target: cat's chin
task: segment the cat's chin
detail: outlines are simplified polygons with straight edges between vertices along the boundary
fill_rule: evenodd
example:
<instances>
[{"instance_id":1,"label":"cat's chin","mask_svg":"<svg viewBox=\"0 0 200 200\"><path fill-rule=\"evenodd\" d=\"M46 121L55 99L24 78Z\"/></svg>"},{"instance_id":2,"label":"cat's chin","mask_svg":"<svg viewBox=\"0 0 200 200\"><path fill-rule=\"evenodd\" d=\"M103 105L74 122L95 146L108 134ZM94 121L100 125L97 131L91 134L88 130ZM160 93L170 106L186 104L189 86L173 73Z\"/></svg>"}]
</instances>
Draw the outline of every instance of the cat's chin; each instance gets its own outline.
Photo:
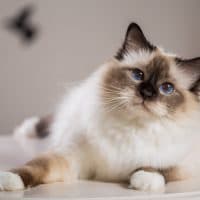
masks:
<instances>
[{"instance_id":1,"label":"cat's chin","mask_svg":"<svg viewBox=\"0 0 200 200\"><path fill-rule=\"evenodd\" d=\"M140 101L135 103L133 103L134 108L138 107L138 108L147 112L151 113L151 111L148 106L146 102L143 100Z\"/></svg>"},{"instance_id":2,"label":"cat's chin","mask_svg":"<svg viewBox=\"0 0 200 200\"><path fill-rule=\"evenodd\" d=\"M157 109L155 109L153 105L148 103L143 100L140 102L135 103L134 102L133 107L131 112L133 112L135 117L135 115L142 118L146 118L151 121L153 119L159 118L162 116L158 113Z\"/></svg>"},{"instance_id":3,"label":"cat's chin","mask_svg":"<svg viewBox=\"0 0 200 200\"><path fill-rule=\"evenodd\" d=\"M126 114L128 113L129 116L133 116L133 118L146 118L146 117L148 118L152 116L152 114L150 110L147 106L143 101L139 102L136 103L135 101L131 106L131 107L129 106L127 111Z\"/></svg>"},{"instance_id":4,"label":"cat's chin","mask_svg":"<svg viewBox=\"0 0 200 200\"><path fill-rule=\"evenodd\" d=\"M141 107L142 105L143 109L152 114L153 114L147 103L144 101L143 100Z\"/></svg>"}]
</instances>

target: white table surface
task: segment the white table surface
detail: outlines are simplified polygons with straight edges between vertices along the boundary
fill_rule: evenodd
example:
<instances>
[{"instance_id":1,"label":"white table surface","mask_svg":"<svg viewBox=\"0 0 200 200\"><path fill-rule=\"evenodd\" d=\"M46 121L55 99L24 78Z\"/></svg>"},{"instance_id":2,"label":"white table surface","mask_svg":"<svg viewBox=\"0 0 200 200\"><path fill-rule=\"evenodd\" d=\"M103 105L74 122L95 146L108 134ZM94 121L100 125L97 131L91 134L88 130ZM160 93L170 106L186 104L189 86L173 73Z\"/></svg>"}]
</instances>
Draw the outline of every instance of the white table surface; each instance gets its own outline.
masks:
<instances>
[{"instance_id":1,"label":"white table surface","mask_svg":"<svg viewBox=\"0 0 200 200\"><path fill-rule=\"evenodd\" d=\"M58 199L62 198L73 199L200 199L200 179L194 179L186 181L169 183L164 194L156 194L140 192L131 189L127 189L127 186L125 185L110 183L106 183L90 181L78 181L72 185L68 185L63 183L57 183L51 184L41 185L37 187L28 189L24 191L6 192L0 192L0 199L16 198L21 199L31 198L48 199ZM4 170L18 166L29 160L40 152L46 148L46 144L45 140L39 140L41 141L33 140L21 140L20 142L16 142L15 140L10 137L0 137L0 170Z\"/></svg>"}]
</instances>

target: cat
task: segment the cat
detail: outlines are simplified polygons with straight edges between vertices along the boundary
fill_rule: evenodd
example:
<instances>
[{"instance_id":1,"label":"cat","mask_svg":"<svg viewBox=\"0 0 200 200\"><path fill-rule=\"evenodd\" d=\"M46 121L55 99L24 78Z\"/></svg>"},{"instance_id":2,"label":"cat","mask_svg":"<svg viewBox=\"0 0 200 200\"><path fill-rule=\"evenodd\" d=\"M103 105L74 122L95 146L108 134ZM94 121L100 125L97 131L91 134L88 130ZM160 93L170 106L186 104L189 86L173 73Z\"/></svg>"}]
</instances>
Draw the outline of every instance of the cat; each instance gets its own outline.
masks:
<instances>
[{"instance_id":1,"label":"cat","mask_svg":"<svg viewBox=\"0 0 200 200\"><path fill-rule=\"evenodd\" d=\"M101 66L79 85L75 87L66 95L53 116L53 120L35 119L28 121L17 131L27 133L32 129L43 133L44 130L52 142L52 146L50 150L27 163L22 167L0 172L0 189L10 191L23 189L41 184L62 181L70 183L78 179L91 179L110 182L129 182L129 188L145 191L164 191L166 182L190 178L188 174L181 171L179 165L185 156L190 152L191 148L199 133L199 119L200 113L199 104L200 58L184 59L168 53L149 42L138 24L132 22L128 27L123 44L114 56ZM39 123L41 128L34 129Z\"/></svg>"}]
</instances>

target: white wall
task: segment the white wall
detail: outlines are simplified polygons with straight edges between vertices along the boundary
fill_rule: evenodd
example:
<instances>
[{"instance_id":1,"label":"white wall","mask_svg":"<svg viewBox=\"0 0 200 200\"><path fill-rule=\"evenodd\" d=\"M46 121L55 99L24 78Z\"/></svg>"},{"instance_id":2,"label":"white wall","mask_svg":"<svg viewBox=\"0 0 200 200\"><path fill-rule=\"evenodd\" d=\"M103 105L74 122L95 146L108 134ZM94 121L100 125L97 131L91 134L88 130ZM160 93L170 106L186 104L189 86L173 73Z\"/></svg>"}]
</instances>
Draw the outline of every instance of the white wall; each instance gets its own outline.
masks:
<instances>
[{"instance_id":1,"label":"white wall","mask_svg":"<svg viewBox=\"0 0 200 200\"><path fill-rule=\"evenodd\" d=\"M156 44L160 44L167 49L183 56L190 57L200 56L200 44L199 40L200 30L200 0L169 0L165 1L157 0L83 0L62 0L54 1L34 0L30 1L18 0L2 0L0 3L0 134L5 134L10 133L14 126L21 122L24 118L34 115L42 115L49 112L54 109L56 103L69 83L78 81L84 78L100 64L116 52L123 39L126 28L131 21L136 21L141 25L151 41ZM30 46L23 45L14 34L8 32L4 27L4 20L16 13L22 6L26 4L31 1L36 7L36 11L33 17L33 21L40 25L40 34L38 39Z\"/></svg>"}]
</instances>

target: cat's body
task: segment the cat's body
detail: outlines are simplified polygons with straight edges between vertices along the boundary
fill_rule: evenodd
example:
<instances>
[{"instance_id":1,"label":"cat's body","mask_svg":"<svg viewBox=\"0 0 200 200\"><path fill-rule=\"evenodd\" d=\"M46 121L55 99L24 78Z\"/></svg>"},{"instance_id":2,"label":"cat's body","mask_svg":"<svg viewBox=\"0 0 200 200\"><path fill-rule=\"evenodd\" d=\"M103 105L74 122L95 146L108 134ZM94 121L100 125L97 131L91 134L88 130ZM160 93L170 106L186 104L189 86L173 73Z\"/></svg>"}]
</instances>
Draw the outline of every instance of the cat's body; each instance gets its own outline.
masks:
<instances>
[{"instance_id":1,"label":"cat's body","mask_svg":"<svg viewBox=\"0 0 200 200\"><path fill-rule=\"evenodd\" d=\"M198 121L200 114L198 97L199 87L198 83L200 68L200 59L184 60L175 57L153 46L147 41L138 25L132 23L128 29L125 42L115 58L111 59L103 65L86 80L69 92L59 107L55 115L50 129L52 146L51 152L43 155L31 161L21 168L15 169L10 172L0 172L0 189L5 190L13 190L45 183L60 181L66 181L70 182L79 178L119 182L123 181L130 182L130 187L142 190L156 190L163 189L165 182L185 178L186 174L178 173L177 168L190 151L191 147L198 136L199 125ZM38 121L34 119L33 126ZM190 66L189 70L184 66Z\"/></svg>"},{"instance_id":2,"label":"cat's body","mask_svg":"<svg viewBox=\"0 0 200 200\"><path fill-rule=\"evenodd\" d=\"M78 159L77 166L80 170L78 174L82 178L93 178L105 181L128 181L132 172L137 169L146 166L162 169L174 166L180 163L185 156L189 149L189 145L194 136L198 134L197 123L191 120L190 124L184 125L183 121L179 126L177 121L157 120L153 120L142 118L140 122L136 115L134 119L125 120L119 115L113 115L104 109L99 92L100 79L98 79L108 66L104 64L101 69L84 82L76 90L72 89L71 94L64 98L64 102L60 106L53 128L52 141L60 152L69 152L69 149L76 156L72 156ZM193 118L198 119L195 112ZM188 118L186 119L188 123Z\"/></svg>"}]
</instances>

